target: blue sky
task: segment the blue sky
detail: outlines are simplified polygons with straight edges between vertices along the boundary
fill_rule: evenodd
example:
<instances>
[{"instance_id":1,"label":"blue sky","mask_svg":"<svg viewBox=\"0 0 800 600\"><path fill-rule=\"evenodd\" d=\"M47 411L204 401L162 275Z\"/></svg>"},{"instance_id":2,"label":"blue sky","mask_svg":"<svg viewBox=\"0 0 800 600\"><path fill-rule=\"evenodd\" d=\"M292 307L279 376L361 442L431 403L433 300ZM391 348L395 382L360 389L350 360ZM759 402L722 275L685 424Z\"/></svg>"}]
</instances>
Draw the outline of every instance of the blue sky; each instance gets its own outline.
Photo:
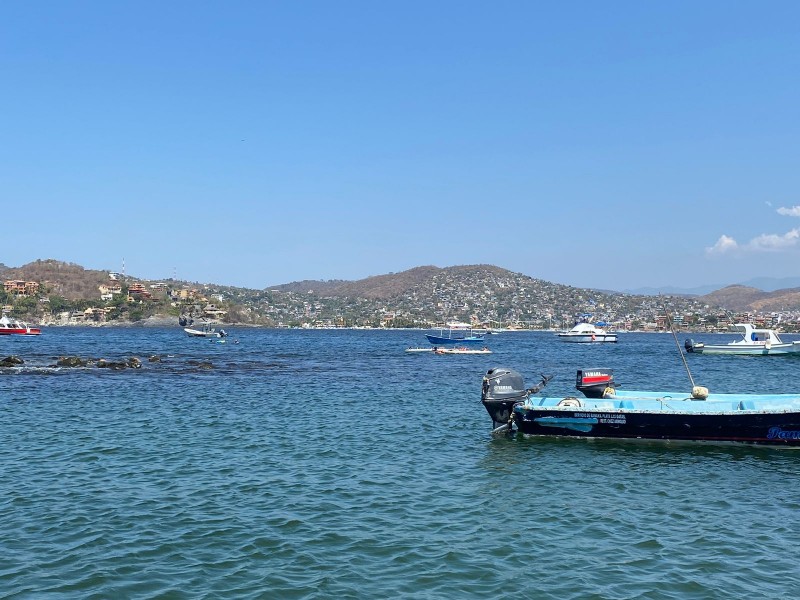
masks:
<instances>
[{"instance_id":1,"label":"blue sky","mask_svg":"<svg viewBox=\"0 0 800 600\"><path fill-rule=\"evenodd\" d=\"M169 277L258 288L301 279L355 279L427 265L492 264L557 283L611 289L734 283L758 276L800 276L800 3L794 2L321 2L41 2L4 3L0 15L0 63L4 93L0 95L0 192L5 213L0 262L14 267L39 258L55 258L93 268L119 270L144 278Z\"/></svg>"}]
</instances>

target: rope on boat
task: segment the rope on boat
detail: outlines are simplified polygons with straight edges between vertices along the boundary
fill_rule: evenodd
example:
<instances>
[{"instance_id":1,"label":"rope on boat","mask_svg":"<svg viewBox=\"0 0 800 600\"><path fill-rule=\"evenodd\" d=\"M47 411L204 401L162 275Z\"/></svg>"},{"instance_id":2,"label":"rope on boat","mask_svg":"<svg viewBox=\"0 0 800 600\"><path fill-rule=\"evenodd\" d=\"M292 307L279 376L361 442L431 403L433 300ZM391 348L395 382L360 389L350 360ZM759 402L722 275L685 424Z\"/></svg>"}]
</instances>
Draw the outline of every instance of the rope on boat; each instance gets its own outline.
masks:
<instances>
[{"instance_id":1,"label":"rope on boat","mask_svg":"<svg viewBox=\"0 0 800 600\"><path fill-rule=\"evenodd\" d=\"M705 399L708 395L708 389L701 386L696 385L692 376L690 369L683 353L681 350L674 328L665 304L662 297L661 301L665 314L666 319L671 331L678 351L688 375L692 388L692 397L698 399Z\"/></svg>"}]
</instances>

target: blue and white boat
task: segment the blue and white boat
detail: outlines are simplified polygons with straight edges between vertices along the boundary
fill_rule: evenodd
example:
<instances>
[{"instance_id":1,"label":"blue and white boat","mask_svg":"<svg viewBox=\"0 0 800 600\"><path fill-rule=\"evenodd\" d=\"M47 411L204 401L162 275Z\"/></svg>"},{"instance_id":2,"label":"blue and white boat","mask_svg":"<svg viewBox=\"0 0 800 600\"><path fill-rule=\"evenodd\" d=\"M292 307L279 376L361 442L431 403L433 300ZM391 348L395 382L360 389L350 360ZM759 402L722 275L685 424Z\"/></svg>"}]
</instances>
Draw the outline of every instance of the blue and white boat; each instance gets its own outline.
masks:
<instances>
[{"instance_id":1,"label":"blue and white boat","mask_svg":"<svg viewBox=\"0 0 800 600\"><path fill-rule=\"evenodd\" d=\"M731 329L740 333L743 338L724 344L709 344L701 342L696 342L692 339L686 339L684 346L688 353L703 354L752 355L783 355L800 353L800 341L782 341L775 330L755 327L748 323L731 325Z\"/></svg>"},{"instance_id":2,"label":"blue and white boat","mask_svg":"<svg viewBox=\"0 0 800 600\"><path fill-rule=\"evenodd\" d=\"M709 393L705 387L694 386L691 393L668 391L623 391L615 389L611 369L578 370L576 387L585 397L541 397L536 395L550 379L544 377L538 386L526 389L521 374L509 369L493 368L484 376L482 388L482 403L492 418L495 432L516 430L524 434L552 436L600 438L709 441L800 447L800 393L776 394Z\"/></svg>"},{"instance_id":3,"label":"blue and white boat","mask_svg":"<svg viewBox=\"0 0 800 600\"><path fill-rule=\"evenodd\" d=\"M471 325L464 323L455 323L449 323L444 327L437 329L435 333L430 334L426 334L428 341L436 347L447 346L472 346L485 344L485 337L474 333Z\"/></svg>"}]
</instances>

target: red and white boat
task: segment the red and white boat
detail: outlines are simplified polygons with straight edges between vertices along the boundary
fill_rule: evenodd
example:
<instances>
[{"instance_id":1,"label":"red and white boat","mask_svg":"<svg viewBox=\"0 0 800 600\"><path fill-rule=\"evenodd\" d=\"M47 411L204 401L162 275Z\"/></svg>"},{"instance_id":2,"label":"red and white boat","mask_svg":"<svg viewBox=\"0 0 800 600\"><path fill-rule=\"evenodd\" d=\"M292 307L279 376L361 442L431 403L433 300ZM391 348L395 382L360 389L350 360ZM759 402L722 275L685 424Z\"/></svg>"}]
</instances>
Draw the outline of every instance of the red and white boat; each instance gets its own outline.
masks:
<instances>
[{"instance_id":1,"label":"red and white boat","mask_svg":"<svg viewBox=\"0 0 800 600\"><path fill-rule=\"evenodd\" d=\"M7 315L3 315L0 319L0 335L40 335L41 331L39 327L32 327L24 322L10 319Z\"/></svg>"}]
</instances>

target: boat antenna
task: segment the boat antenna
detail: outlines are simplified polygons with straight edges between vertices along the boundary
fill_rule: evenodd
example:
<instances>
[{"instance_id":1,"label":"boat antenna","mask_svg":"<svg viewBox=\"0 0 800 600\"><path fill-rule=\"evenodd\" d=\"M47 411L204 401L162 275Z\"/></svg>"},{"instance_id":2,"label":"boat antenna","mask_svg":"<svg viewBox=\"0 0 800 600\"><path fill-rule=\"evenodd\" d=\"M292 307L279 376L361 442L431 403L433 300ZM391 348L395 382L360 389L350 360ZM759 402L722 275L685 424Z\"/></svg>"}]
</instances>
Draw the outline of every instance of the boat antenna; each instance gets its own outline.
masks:
<instances>
[{"instance_id":1,"label":"boat antenna","mask_svg":"<svg viewBox=\"0 0 800 600\"><path fill-rule=\"evenodd\" d=\"M696 386L687 362L685 357L680 347L674 327L665 303L662 297L661 299L660 297L662 306L664 310L667 323L673 336L677 349L686 370L694 393Z\"/></svg>"}]
</instances>

